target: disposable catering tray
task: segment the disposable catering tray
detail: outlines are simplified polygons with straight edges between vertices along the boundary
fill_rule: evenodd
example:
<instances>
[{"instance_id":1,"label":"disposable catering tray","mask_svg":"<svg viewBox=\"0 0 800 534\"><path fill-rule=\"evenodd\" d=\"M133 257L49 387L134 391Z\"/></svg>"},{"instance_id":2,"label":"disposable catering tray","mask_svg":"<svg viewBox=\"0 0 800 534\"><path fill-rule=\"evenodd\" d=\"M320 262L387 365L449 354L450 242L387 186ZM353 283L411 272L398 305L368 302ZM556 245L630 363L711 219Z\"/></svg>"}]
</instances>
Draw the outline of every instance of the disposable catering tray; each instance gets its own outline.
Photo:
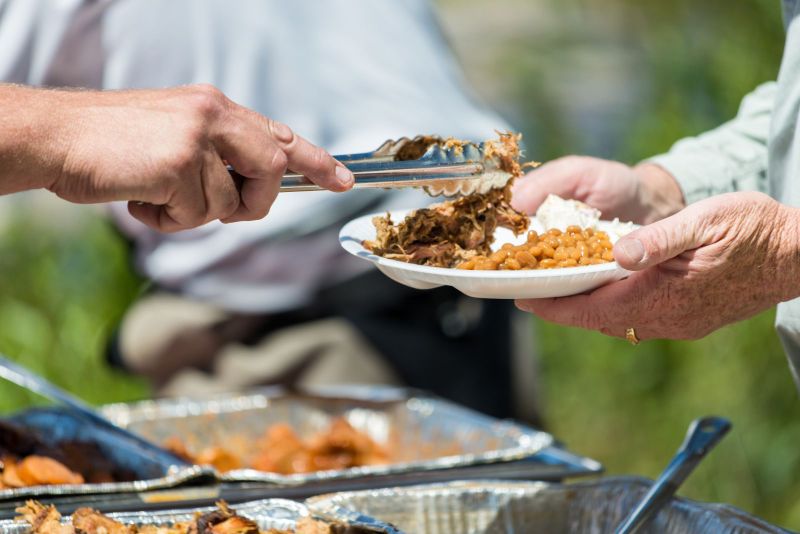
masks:
<instances>
[{"instance_id":1,"label":"disposable catering tray","mask_svg":"<svg viewBox=\"0 0 800 534\"><path fill-rule=\"evenodd\" d=\"M189 465L176 465L172 457L159 455L119 436L112 431L95 425L61 408L34 408L3 419L30 432L47 446L58 448L59 444L77 442L91 444L118 469L124 470L133 475L134 481L40 486L0 489L0 501L15 500L19 501L29 497L60 496L140 492L174 487L192 481L213 480L214 471L206 467Z\"/></svg>"},{"instance_id":2,"label":"disposable catering tray","mask_svg":"<svg viewBox=\"0 0 800 534\"><path fill-rule=\"evenodd\" d=\"M301 503L280 499L265 499L236 505L234 508L238 514L255 521L261 530L268 530L272 529L290 531L294 531L297 523L300 519L309 515L309 510ZM178 523L192 520L197 513L204 513L214 510L214 506L174 510L164 510L153 512L138 512L108 513L109 517L126 524L162 526L168 526ZM366 517L358 518L339 517L335 513L326 515L325 520L334 527L333 532L344 534L359 534L376 533L393 534L398 532L390 526ZM0 532L4 534L30 534L31 530L29 525L8 519L0 521ZM69 521L66 516L63 521Z\"/></svg>"},{"instance_id":3,"label":"disposable catering tray","mask_svg":"<svg viewBox=\"0 0 800 534\"><path fill-rule=\"evenodd\" d=\"M311 485L287 486L254 482L228 482L200 485L186 485L168 489L144 491L137 493L118 493L98 495L53 495L37 497L40 501L55 505L65 513L71 513L77 508L88 506L111 512L139 510L154 510L206 506L222 498L230 503L238 503L267 497L278 498L301 499L330 492L360 490L378 487L397 486L458 480L506 479L559 481L569 478L600 473L603 467L593 460L579 456L558 447L548 447L539 453L521 460L431 471L403 473L386 477L367 477L332 480ZM24 500L0 502L0 519L14 518L14 509L23 504Z\"/></svg>"},{"instance_id":4,"label":"disposable catering tray","mask_svg":"<svg viewBox=\"0 0 800 534\"><path fill-rule=\"evenodd\" d=\"M590 534L612 533L643 496L651 484L650 480L628 477L620 477L565 485L540 482L507 482L497 481L465 482L341 493L311 498L305 502L314 513L363 514L393 524L403 532L418 534L501 534L505 533ZM732 506L702 503L674 497L642 532L647 533L696 533L713 534L788 533Z\"/></svg>"},{"instance_id":5,"label":"disposable catering tray","mask_svg":"<svg viewBox=\"0 0 800 534\"><path fill-rule=\"evenodd\" d=\"M196 450L220 444L244 457L271 424L287 423L302 437L307 437L325 429L334 417L343 417L357 429L366 433L378 443L390 446L393 461L388 464L285 475L248 469L240 469L217 474L220 480L226 482L249 482L285 486L309 486L357 478L380 480L386 486L386 477L520 460L541 452L554 442L551 435L510 422L501 421L437 398L396 388L376 387L350 387L345 389L327 388L301 394L269 389L254 393L216 396L202 399L178 398L108 406L102 411L112 421L156 443L162 443L172 437L179 437Z\"/></svg>"}]
</instances>

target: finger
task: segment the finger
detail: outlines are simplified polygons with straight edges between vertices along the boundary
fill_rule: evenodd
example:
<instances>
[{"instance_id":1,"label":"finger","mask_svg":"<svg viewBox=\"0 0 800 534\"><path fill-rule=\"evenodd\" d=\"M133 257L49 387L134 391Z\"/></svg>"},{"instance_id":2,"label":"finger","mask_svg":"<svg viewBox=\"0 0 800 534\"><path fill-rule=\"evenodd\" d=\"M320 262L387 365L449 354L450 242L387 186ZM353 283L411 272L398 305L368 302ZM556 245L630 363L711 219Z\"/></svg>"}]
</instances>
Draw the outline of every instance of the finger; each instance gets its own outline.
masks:
<instances>
[{"instance_id":1,"label":"finger","mask_svg":"<svg viewBox=\"0 0 800 534\"><path fill-rule=\"evenodd\" d=\"M516 180L512 190L512 206L519 211L530 214L535 213L538 208L551 193L564 198L574 198L580 175L579 162L580 158L572 157L565 157L547 163Z\"/></svg>"},{"instance_id":2,"label":"finger","mask_svg":"<svg viewBox=\"0 0 800 534\"><path fill-rule=\"evenodd\" d=\"M545 320L558 324L599 331L607 335L623 337L628 327L649 322L650 318L642 316L641 310L643 302L653 284L653 277L646 273L636 273L629 278L606 285L588 294L562 298L517 300L515 305L522 310L529 312Z\"/></svg>"},{"instance_id":3,"label":"finger","mask_svg":"<svg viewBox=\"0 0 800 534\"><path fill-rule=\"evenodd\" d=\"M694 207L690 207L657 222L640 228L619 239L614 245L614 257L619 265L627 270L638 271L659 264L676 257L686 251L695 249L704 244L705 237L700 226L702 221L701 216Z\"/></svg>"},{"instance_id":4,"label":"finger","mask_svg":"<svg viewBox=\"0 0 800 534\"><path fill-rule=\"evenodd\" d=\"M174 232L199 226L207 222L207 210L202 177L203 169L199 164L197 170L189 171L187 175L179 177L175 180L175 188L170 194L166 202L162 204L154 204L138 202L129 202L129 212L133 216L149 226L162 232Z\"/></svg>"},{"instance_id":5,"label":"finger","mask_svg":"<svg viewBox=\"0 0 800 534\"><path fill-rule=\"evenodd\" d=\"M531 313L544 320L558 324L593 330L598 330L604 325L605 315L601 310L592 306L592 295L578 295L576 296L555 298L518 300L514 303L521 310Z\"/></svg>"},{"instance_id":6,"label":"finger","mask_svg":"<svg viewBox=\"0 0 800 534\"><path fill-rule=\"evenodd\" d=\"M281 183L277 180L252 179L242 177L240 192L241 197L239 205L236 211L228 217L220 220L224 223L229 223L250 220L257 220L266 216L272 204L275 200L278 194Z\"/></svg>"},{"instance_id":7,"label":"finger","mask_svg":"<svg viewBox=\"0 0 800 534\"><path fill-rule=\"evenodd\" d=\"M203 192L205 200L206 210L204 222L217 219L226 219L236 212L240 205L240 193L233 178L228 171L226 166L213 147L209 147L204 156L203 168L201 172Z\"/></svg>"},{"instance_id":8,"label":"finger","mask_svg":"<svg viewBox=\"0 0 800 534\"><path fill-rule=\"evenodd\" d=\"M288 168L303 175L313 182L322 187L333 191L344 191L350 189L354 182L353 174L344 165L337 161L325 150L312 144L300 136L295 134L289 127L281 123L269 120L269 128L272 135L287 156L288 160Z\"/></svg>"},{"instance_id":9,"label":"finger","mask_svg":"<svg viewBox=\"0 0 800 534\"><path fill-rule=\"evenodd\" d=\"M186 229L185 226L172 219L166 211L164 206L134 201L128 202L128 212L135 218L149 227L160 232L168 233Z\"/></svg>"},{"instance_id":10,"label":"finger","mask_svg":"<svg viewBox=\"0 0 800 534\"><path fill-rule=\"evenodd\" d=\"M212 140L222 156L242 175L249 178L279 180L287 168L302 174L322 187L336 191L342 191L352 187L353 179L352 173L321 148L313 145L293 132L288 126L271 120L241 106L230 104L229 112L223 126L214 129ZM275 151L281 152L278 156Z\"/></svg>"}]
</instances>

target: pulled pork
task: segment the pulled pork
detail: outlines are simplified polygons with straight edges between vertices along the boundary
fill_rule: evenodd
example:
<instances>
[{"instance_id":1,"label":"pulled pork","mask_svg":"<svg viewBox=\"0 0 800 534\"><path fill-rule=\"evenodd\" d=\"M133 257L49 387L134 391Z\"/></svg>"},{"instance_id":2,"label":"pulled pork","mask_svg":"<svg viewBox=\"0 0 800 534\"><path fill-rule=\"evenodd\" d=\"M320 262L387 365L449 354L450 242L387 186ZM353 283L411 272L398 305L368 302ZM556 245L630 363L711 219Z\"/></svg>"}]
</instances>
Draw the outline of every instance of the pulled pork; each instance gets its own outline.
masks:
<instances>
[{"instance_id":1,"label":"pulled pork","mask_svg":"<svg viewBox=\"0 0 800 534\"><path fill-rule=\"evenodd\" d=\"M496 227L510 228L516 236L528 229L529 218L515 210L510 205L512 182L523 173L519 162L520 152L518 144L521 135L510 133L501 133L498 141L487 141L484 145L484 157L495 161L498 167L512 176L503 189L493 189L484 194L476 193L414 211L401 222L395 224L389 215L374 218L373 223L376 229L376 239L363 242L365 248L382 257L423 265L441 267L453 267L475 255L490 255Z\"/></svg>"},{"instance_id":2,"label":"pulled pork","mask_svg":"<svg viewBox=\"0 0 800 534\"><path fill-rule=\"evenodd\" d=\"M197 514L194 520L170 525L140 525L124 524L90 508L79 508L72 515L69 522L63 522L61 515L53 505L46 506L36 501L27 501L25 505L16 509L20 516L16 519L30 524L32 534L334 534L347 531L345 525L329 524L307 517L299 518L295 530L260 530L255 522L239 515L223 501L218 501L216 510L203 514Z\"/></svg>"}]
</instances>

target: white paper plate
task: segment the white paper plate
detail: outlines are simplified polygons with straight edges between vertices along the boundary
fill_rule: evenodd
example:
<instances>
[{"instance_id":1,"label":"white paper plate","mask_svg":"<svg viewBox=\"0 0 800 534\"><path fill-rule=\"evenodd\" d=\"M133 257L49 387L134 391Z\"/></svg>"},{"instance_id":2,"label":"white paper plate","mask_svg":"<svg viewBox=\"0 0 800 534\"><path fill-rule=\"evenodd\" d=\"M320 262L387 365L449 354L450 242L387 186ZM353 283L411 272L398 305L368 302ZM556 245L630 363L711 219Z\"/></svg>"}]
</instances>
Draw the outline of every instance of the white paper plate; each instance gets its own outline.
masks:
<instances>
[{"instance_id":1,"label":"white paper plate","mask_svg":"<svg viewBox=\"0 0 800 534\"><path fill-rule=\"evenodd\" d=\"M375 229L372 223L373 217L384 213L364 216L350 221L340 230L339 239L342 247L351 254L374 263L379 270L394 281L416 289L429 289L441 286L451 286L469 296L480 298L511 299L522 298L547 298L579 294L627 277L630 273L614 262L596 265L544 270L497 271L475 271L423 266L380 257L365 249L361 242L375 238ZM501 227L495 231L494 250L506 243L522 244L526 238L525 234L515 237L510 230ZM600 221L597 228L608 232L613 243L618 237L613 223ZM401 221L411 210L390 212L394 222ZM531 218L531 230L543 231L537 219Z\"/></svg>"}]
</instances>

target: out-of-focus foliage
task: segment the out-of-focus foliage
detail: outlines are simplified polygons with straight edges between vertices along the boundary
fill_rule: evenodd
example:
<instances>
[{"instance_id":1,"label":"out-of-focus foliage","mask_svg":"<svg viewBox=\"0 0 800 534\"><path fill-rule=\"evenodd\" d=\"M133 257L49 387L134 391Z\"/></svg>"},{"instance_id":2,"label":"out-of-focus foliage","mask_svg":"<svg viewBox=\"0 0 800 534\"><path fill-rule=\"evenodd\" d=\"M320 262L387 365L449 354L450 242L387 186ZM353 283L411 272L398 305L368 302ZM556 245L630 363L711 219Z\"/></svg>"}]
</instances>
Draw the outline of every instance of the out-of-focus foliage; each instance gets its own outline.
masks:
<instances>
[{"instance_id":1,"label":"out-of-focus foliage","mask_svg":"<svg viewBox=\"0 0 800 534\"><path fill-rule=\"evenodd\" d=\"M106 342L125 308L137 293L142 283L130 270L127 246L109 224L94 217L70 214L66 229L62 219L56 228L51 223L59 220L41 216L43 210L30 211L41 215L35 219L25 215L29 210L18 210L11 218L12 222L0 230L0 351L90 402L98 403L142 397L147 391L142 382L111 371L102 359ZM5 411L41 401L15 386L0 381L0 411ZM4 211L12 207L8 203L3 205Z\"/></svg>"},{"instance_id":2,"label":"out-of-focus foliage","mask_svg":"<svg viewBox=\"0 0 800 534\"><path fill-rule=\"evenodd\" d=\"M734 116L742 96L763 82L777 77L784 37L779 0L730 0L641 2L636 0L503 0L489 4L475 0L443 0L443 25L458 51L468 76L482 98L503 111L506 117L526 134L529 157L544 160L575 152L633 162L667 150L675 140L707 130ZM733 419L734 429L679 492L700 500L730 502L780 525L800 529L800 403L779 343L773 331L774 312L767 312L752 320L722 330L698 342L650 341L637 347L593 333L538 323L543 408L550 430L576 450L603 461L609 473L657 476L680 443L689 420L702 415L717 414Z\"/></svg>"}]
</instances>

